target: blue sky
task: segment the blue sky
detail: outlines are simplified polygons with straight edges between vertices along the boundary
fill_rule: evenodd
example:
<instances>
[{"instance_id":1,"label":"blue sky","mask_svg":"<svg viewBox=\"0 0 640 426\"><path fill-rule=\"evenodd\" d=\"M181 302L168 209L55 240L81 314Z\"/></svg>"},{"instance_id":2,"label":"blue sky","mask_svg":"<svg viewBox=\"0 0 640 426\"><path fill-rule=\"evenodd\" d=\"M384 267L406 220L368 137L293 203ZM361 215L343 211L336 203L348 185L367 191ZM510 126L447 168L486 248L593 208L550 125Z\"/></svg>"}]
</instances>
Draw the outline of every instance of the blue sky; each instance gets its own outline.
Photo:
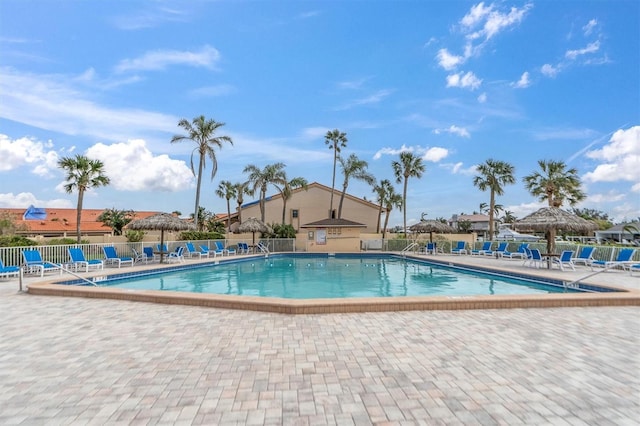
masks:
<instances>
[{"instance_id":1,"label":"blue sky","mask_svg":"<svg viewBox=\"0 0 640 426\"><path fill-rule=\"evenodd\" d=\"M636 1L497 1L493 2L441 1L302 1L99 1L1 0L0 5L0 207L75 207L77 196L63 193L63 172L56 167L57 159L79 153L102 160L113 184L87 194L83 207L193 212L196 183L188 165L194 143L169 144L173 135L182 133L177 121L202 115L226 123L220 132L235 141L217 152L219 171L211 182L209 161L201 193L201 205L212 212L226 212L226 203L213 193L221 180L244 181L244 166L285 162L287 175L331 185L332 153L324 143L324 133L336 128L348 134L345 157L352 153L369 162L369 170L379 179L393 179L391 163L405 149L423 157L427 169L422 178L409 181L407 216L411 224L426 212L428 219L475 211L490 197L473 186L474 166L491 158L514 164L518 183L506 187L498 201L520 218L543 205L525 190L521 177L538 170L538 159L560 160L577 169L588 197L577 207L603 210L617 221L640 217L640 3ZM352 180L348 191L357 197L375 198L368 185ZM402 214L395 210L389 225L402 224ZM335 186L340 187L343 178L338 171Z\"/></svg>"}]
</instances>

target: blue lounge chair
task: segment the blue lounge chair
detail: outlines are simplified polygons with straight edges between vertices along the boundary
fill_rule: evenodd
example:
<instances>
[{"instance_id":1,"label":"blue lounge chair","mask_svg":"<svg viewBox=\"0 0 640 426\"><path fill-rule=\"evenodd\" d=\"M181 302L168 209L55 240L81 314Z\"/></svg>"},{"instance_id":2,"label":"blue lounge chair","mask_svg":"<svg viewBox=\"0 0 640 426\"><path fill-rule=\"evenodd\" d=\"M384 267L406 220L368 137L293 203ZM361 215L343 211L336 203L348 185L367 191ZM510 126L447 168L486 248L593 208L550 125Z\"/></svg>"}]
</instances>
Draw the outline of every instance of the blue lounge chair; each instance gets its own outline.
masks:
<instances>
[{"instance_id":1,"label":"blue lounge chair","mask_svg":"<svg viewBox=\"0 0 640 426\"><path fill-rule=\"evenodd\" d=\"M212 255L214 256L212 257L216 257L217 254L216 251L212 250L210 250L208 246L202 245L200 245L200 249L204 256L208 257Z\"/></svg>"},{"instance_id":2,"label":"blue lounge chair","mask_svg":"<svg viewBox=\"0 0 640 426\"><path fill-rule=\"evenodd\" d=\"M183 262L185 261L184 256L184 247L182 246L178 246L175 251L171 252L167 257L167 261L169 262L174 261Z\"/></svg>"},{"instance_id":3,"label":"blue lounge chair","mask_svg":"<svg viewBox=\"0 0 640 426\"><path fill-rule=\"evenodd\" d=\"M44 261L39 250L35 249L28 249L22 251L22 255L24 260L25 268L26 273L38 273L39 271L41 277L43 277L45 272L56 271L62 274L62 269L61 265L46 261Z\"/></svg>"},{"instance_id":4,"label":"blue lounge chair","mask_svg":"<svg viewBox=\"0 0 640 426\"><path fill-rule=\"evenodd\" d=\"M632 263L632 259L636 249L630 248L625 248L620 250L615 260L611 261L593 260L590 264L592 271L595 265L597 266L605 268L605 270L617 267L621 267L624 269L626 265Z\"/></svg>"},{"instance_id":5,"label":"blue lounge chair","mask_svg":"<svg viewBox=\"0 0 640 426\"><path fill-rule=\"evenodd\" d=\"M104 265L103 261L99 259L95 259L87 260L82 249L80 248L68 248L68 252L71 259L71 266L75 269L84 268L85 272L89 272L89 268L98 269L103 269Z\"/></svg>"},{"instance_id":6,"label":"blue lounge chair","mask_svg":"<svg viewBox=\"0 0 640 426\"><path fill-rule=\"evenodd\" d=\"M206 254L205 252L196 250L196 249L192 242L188 242L185 244L187 252L186 253L189 257L193 257L197 256L197 257L201 258L204 256L208 257L208 251Z\"/></svg>"},{"instance_id":7,"label":"blue lounge chair","mask_svg":"<svg viewBox=\"0 0 640 426\"><path fill-rule=\"evenodd\" d=\"M7 266L5 267L1 259L0 260L0 277L5 278L7 278L11 276L18 276L20 272L20 267L16 266Z\"/></svg>"},{"instance_id":8,"label":"blue lounge chair","mask_svg":"<svg viewBox=\"0 0 640 426\"><path fill-rule=\"evenodd\" d=\"M215 242L216 246L216 254L220 254L224 255L224 253L225 253L229 254L227 255L236 254L236 250L224 246L221 241L217 241Z\"/></svg>"},{"instance_id":9,"label":"blue lounge chair","mask_svg":"<svg viewBox=\"0 0 640 426\"><path fill-rule=\"evenodd\" d=\"M564 250L561 254L559 258L552 258L553 265L557 265L560 270L564 271L564 267L567 266L571 268L571 269L575 271L575 267L573 263L573 256L574 252L569 250Z\"/></svg>"},{"instance_id":10,"label":"blue lounge chair","mask_svg":"<svg viewBox=\"0 0 640 426\"><path fill-rule=\"evenodd\" d=\"M135 260L131 257L119 257L114 246L104 246L103 251L105 255L105 262L104 260L105 265L113 264L117 264L119 269L123 263L125 264L130 263L132 267Z\"/></svg>"},{"instance_id":11,"label":"blue lounge chair","mask_svg":"<svg viewBox=\"0 0 640 426\"><path fill-rule=\"evenodd\" d=\"M238 254L248 254L249 252L249 247L247 243L241 242L237 244L238 248Z\"/></svg>"},{"instance_id":12,"label":"blue lounge chair","mask_svg":"<svg viewBox=\"0 0 640 426\"><path fill-rule=\"evenodd\" d=\"M153 248L151 247L143 247L143 253L145 254L146 258L146 262L151 262L156 260L156 256L153 251Z\"/></svg>"},{"instance_id":13,"label":"blue lounge chair","mask_svg":"<svg viewBox=\"0 0 640 426\"><path fill-rule=\"evenodd\" d=\"M481 249L472 249L470 253L472 255L482 255L486 252L491 250L491 247L492 243L490 242L484 242Z\"/></svg>"},{"instance_id":14,"label":"blue lounge chair","mask_svg":"<svg viewBox=\"0 0 640 426\"><path fill-rule=\"evenodd\" d=\"M630 264L626 265L630 273L630 275L633 275L634 272L640 272L640 263L633 263L635 264Z\"/></svg>"},{"instance_id":15,"label":"blue lounge chair","mask_svg":"<svg viewBox=\"0 0 640 426\"><path fill-rule=\"evenodd\" d=\"M518 257L516 258L525 259L526 257L526 253L525 249L528 248L529 243L521 243L516 252L510 252L506 250L502 253L502 257L505 258L510 258L512 259Z\"/></svg>"},{"instance_id":16,"label":"blue lounge chair","mask_svg":"<svg viewBox=\"0 0 640 426\"><path fill-rule=\"evenodd\" d=\"M452 254L459 254L459 255L468 253L467 252L466 247L466 243L463 241L457 241L456 246L452 246L451 251Z\"/></svg>"},{"instance_id":17,"label":"blue lounge chair","mask_svg":"<svg viewBox=\"0 0 640 426\"><path fill-rule=\"evenodd\" d=\"M585 266L589 266L593 260L593 253L596 247L592 246L584 246L580 251L577 256L573 258L573 264L575 265L580 264L584 264Z\"/></svg>"},{"instance_id":18,"label":"blue lounge chair","mask_svg":"<svg viewBox=\"0 0 640 426\"><path fill-rule=\"evenodd\" d=\"M487 250L483 251L483 255L491 256L495 256L497 257L502 256L504 252L505 252L508 245L508 242L500 242L496 250Z\"/></svg>"},{"instance_id":19,"label":"blue lounge chair","mask_svg":"<svg viewBox=\"0 0 640 426\"><path fill-rule=\"evenodd\" d=\"M437 247L435 242L430 242L426 244L425 249L425 254L431 254L435 255L437 250Z\"/></svg>"},{"instance_id":20,"label":"blue lounge chair","mask_svg":"<svg viewBox=\"0 0 640 426\"><path fill-rule=\"evenodd\" d=\"M534 267L538 268L542 267L544 263L544 259L542 257L541 252L537 249L528 249L527 247L526 251L527 249L528 256L524 263L524 265L529 264L530 267Z\"/></svg>"}]
</instances>

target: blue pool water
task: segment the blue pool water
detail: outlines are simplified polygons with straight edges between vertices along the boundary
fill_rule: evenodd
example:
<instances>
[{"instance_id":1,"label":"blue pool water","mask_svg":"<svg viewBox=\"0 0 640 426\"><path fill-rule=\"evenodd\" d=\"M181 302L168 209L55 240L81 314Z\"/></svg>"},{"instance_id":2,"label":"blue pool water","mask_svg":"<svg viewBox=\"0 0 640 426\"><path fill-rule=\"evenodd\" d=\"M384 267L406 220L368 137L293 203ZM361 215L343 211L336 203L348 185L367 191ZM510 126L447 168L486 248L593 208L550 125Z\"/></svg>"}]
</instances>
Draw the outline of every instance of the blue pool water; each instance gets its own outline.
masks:
<instances>
[{"instance_id":1,"label":"blue pool water","mask_svg":"<svg viewBox=\"0 0 640 426\"><path fill-rule=\"evenodd\" d=\"M294 299L372 297L417 296L448 296L538 294L560 292L566 292L563 288L525 280L437 265L396 256L339 255L335 257L324 255L317 256L303 255L273 255L267 258L255 258L208 266L136 277L104 283L110 287L235 295L245 295Z\"/></svg>"}]
</instances>

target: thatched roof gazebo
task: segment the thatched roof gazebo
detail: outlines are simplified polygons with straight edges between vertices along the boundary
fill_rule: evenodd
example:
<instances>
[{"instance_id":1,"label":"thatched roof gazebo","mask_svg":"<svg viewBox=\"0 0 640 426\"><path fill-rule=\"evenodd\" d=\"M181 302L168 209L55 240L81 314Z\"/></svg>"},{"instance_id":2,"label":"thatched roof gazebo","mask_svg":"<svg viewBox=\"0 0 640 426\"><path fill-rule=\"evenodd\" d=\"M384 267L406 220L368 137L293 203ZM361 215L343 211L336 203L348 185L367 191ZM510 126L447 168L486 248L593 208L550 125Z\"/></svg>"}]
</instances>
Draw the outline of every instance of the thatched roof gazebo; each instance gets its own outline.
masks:
<instances>
[{"instance_id":1,"label":"thatched roof gazebo","mask_svg":"<svg viewBox=\"0 0 640 426\"><path fill-rule=\"evenodd\" d=\"M423 220L409 227L410 231L418 233L424 233L429 232L430 236L430 242L432 242L432 236L433 232L440 233L451 233L455 232L455 229L447 224L436 220Z\"/></svg>"},{"instance_id":2,"label":"thatched roof gazebo","mask_svg":"<svg viewBox=\"0 0 640 426\"><path fill-rule=\"evenodd\" d=\"M514 228L518 230L525 230L542 231L546 233L547 237L547 249L548 253L552 253L555 248L555 238L556 232L560 230L565 231L584 233L596 230L598 227L596 223L588 220L556 207L544 207L520 220L514 223Z\"/></svg>"},{"instance_id":3,"label":"thatched roof gazebo","mask_svg":"<svg viewBox=\"0 0 640 426\"><path fill-rule=\"evenodd\" d=\"M173 215L165 213L160 213L146 218L132 221L127 226L128 229L135 230L161 230L160 242L162 248L164 244L164 231L178 231L195 230L195 226L191 223L181 219ZM163 258L164 254L161 250L160 257L160 262L163 263Z\"/></svg>"},{"instance_id":4,"label":"thatched roof gazebo","mask_svg":"<svg viewBox=\"0 0 640 426\"><path fill-rule=\"evenodd\" d=\"M258 232L264 233L265 232L273 232L272 228L260 220L254 217L250 217L250 218L241 223L238 227L238 232L252 232L253 236L253 245L255 245L255 233Z\"/></svg>"}]
</instances>

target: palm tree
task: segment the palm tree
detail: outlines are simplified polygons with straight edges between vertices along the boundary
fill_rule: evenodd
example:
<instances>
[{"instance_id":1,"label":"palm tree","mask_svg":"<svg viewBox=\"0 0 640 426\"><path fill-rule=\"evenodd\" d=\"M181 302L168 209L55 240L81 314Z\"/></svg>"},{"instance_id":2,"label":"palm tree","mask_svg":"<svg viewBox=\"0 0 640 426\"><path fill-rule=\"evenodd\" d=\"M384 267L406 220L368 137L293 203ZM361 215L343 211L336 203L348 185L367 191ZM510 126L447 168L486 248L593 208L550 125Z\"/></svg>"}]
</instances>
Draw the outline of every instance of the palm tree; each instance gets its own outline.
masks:
<instances>
[{"instance_id":1,"label":"palm tree","mask_svg":"<svg viewBox=\"0 0 640 426\"><path fill-rule=\"evenodd\" d=\"M371 185L375 184L375 179L373 175L366 170L368 166L367 162L358 158L355 154L351 154L345 161L342 157L338 158L342 168L344 177L343 188L340 199L337 218L341 218L341 216L344 198L346 193L350 178L361 180Z\"/></svg>"},{"instance_id":2,"label":"palm tree","mask_svg":"<svg viewBox=\"0 0 640 426\"><path fill-rule=\"evenodd\" d=\"M502 221L504 223L514 223L517 219L513 213L512 211L506 210L505 209L504 214Z\"/></svg>"},{"instance_id":3,"label":"palm tree","mask_svg":"<svg viewBox=\"0 0 640 426\"><path fill-rule=\"evenodd\" d=\"M379 206L379 210L378 214L377 223L376 233L380 233L380 224L383 207L383 202L387 192L387 185L391 187L391 181L384 179L380 183L373 186L373 191L376 195L376 201Z\"/></svg>"},{"instance_id":4,"label":"palm tree","mask_svg":"<svg viewBox=\"0 0 640 426\"><path fill-rule=\"evenodd\" d=\"M406 213L407 209L406 206L408 181L410 177L421 178L426 168L423 163L422 158L418 157L411 152L400 152L400 161L393 161L392 164L397 183L404 182L403 189L402 203L403 217L403 231L406 236Z\"/></svg>"},{"instance_id":5,"label":"palm tree","mask_svg":"<svg viewBox=\"0 0 640 426\"><path fill-rule=\"evenodd\" d=\"M346 133L340 132L337 128L332 131L328 131L325 137L325 143L328 147L334 151L333 171L332 178L332 188L331 192L330 201L329 218L332 218L333 206L333 200L335 185L336 166L341 148L346 147L347 141Z\"/></svg>"},{"instance_id":6,"label":"palm tree","mask_svg":"<svg viewBox=\"0 0 640 426\"><path fill-rule=\"evenodd\" d=\"M236 186L229 181L224 180L219 183L219 186L215 192L217 196L226 200L227 208L227 213L228 213L227 217L228 231L230 232L231 221L230 204L230 200L236 197Z\"/></svg>"},{"instance_id":7,"label":"palm tree","mask_svg":"<svg viewBox=\"0 0 640 426\"><path fill-rule=\"evenodd\" d=\"M545 160L539 160L538 163L541 169L542 173L537 171L523 178L526 188L530 193L541 201L547 200L550 207L561 207L565 201L572 206L585 199L586 195L581 189L581 184L578 174L577 169L573 168L567 170L565 163L561 161Z\"/></svg>"},{"instance_id":8,"label":"palm tree","mask_svg":"<svg viewBox=\"0 0 640 426\"><path fill-rule=\"evenodd\" d=\"M244 195L253 196L254 193L249 186L250 182L235 183L235 195L237 203L238 223L242 223L242 219L241 215L242 209L242 205L244 201Z\"/></svg>"},{"instance_id":9,"label":"palm tree","mask_svg":"<svg viewBox=\"0 0 640 426\"><path fill-rule=\"evenodd\" d=\"M287 201L291 198L293 189L302 188L306 191L308 187L308 183L306 179L302 177L297 177L287 181L286 176L284 185L276 185L281 194L283 201L282 220L282 224L285 224L286 213L286 209Z\"/></svg>"},{"instance_id":10,"label":"palm tree","mask_svg":"<svg viewBox=\"0 0 640 426\"><path fill-rule=\"evenodd\" d=\"M90 189L108 185L111 180L105 175L104 168L104 164L99 160L93 160L81 155L77 155L74 157L64 157L58 161L58 166L67 172L65 179L66 183L64 186L65 191L70 194L74 191L74 189L78 191L77 207L77 229L77 243L81 244L81 215L84 195L86 191Z\"/></svg>"},{"instance_id":11,"label":"palm tree","mask_svg":"<svg viewBox=\"0 0 640 426\"><path fill-rule=\"evenodd\" d=\"M207 119L202 115L195 118L190 123L187 119L182 119L178 122L178 126L186 129L187 135L176 135L172 137L171 143L187 140L193 140L197 145L192 152L190 162L192 173L196 176L193 160L193 154L198 151L199 157L199 163L198 168L194 216L194 224L198 230L198 214L202 175L203 171L206 166L204 157L208 156L212 162L211 181L217 172L217 159L215 154L214 147L222 148L222 144L226 142L233 144L232 139L228 136L215 136L216 131L225 124L211 119Z\"/></svg>"},{"instance_id":12,"label":"palm tree","mask_svg":"<svg viewBox=\"0 0 640 426\"><path fill-rule=\"evenodd\" d=\"M540 166L542 173L537 171L523 178L526 188L530 193L541 201L548 200L548 207L561 207L566 200L571 207L586 198L586 194L581 189L581 184L578 175L577 169L573 168L567 170L565 163L561 161L547 160L539 160L538 165ZM547 241L551 243L555 240L556 230L551 228L546 235Z\"/></svg>"},{"instance_id":13,"label":"palm tree","mask_svg":"<svg viewBox=\"0 0 640 426\"><path fill-rule=\"evenodd\" d=\"M386 211L385 222L382 231L382 238L384 239L386 234L386 230L388 226L389 219L392 209L395 207L402 209L403 203L403 199L401 195L396 193L392 183L387 179L380 181L378 196L378 201L381 207L380 214L383 206Z\"/></svg>"},{"instance_id":14,"label":"palm tree","mask_svg":"<svg viewBox=\"0 0 640 426\"><path fill-rule=\"evenodd\" d=\"M286 182L286 176L284 170L285 164L280 162L268 165L261 169L254 165L249 165L242 171L249 174L248 180L254 194L256 190L260 190L260 202L261 220L265 222L265 203L267 188L269 184L279 185L284 185Z\"/></svg>"},{"instance_id":15,"label":"palm tree","mask_svg":"<svg viewBox=\"0 0 640 426\"><path fill-rule=\"evenodd\" d=\"M490 202L488 207L489 219L489 238L493 238L494 234L494 215L497 213L495 199L496 195L503 195L504 191L503 186L509 184L514 184L515 182L513 165L503 161L489 159L477 167L477 170L480 175L474 177L473 184L483 191L490 190Z\"/></svg>"},{"instance_id":16,"label":"palm tree","mask_svg":"<svg viewBox=\"0 0 640 426\"><path fill-rule=\"evenodd\" d=\"M135 212L132 210L120 210L113 208L111 209L107 209L101 213L97 219L97 221L103 222L104 225L112 228L115 236L122 235L123 228L135 218Z\"/></svg>"}]
</instances>

